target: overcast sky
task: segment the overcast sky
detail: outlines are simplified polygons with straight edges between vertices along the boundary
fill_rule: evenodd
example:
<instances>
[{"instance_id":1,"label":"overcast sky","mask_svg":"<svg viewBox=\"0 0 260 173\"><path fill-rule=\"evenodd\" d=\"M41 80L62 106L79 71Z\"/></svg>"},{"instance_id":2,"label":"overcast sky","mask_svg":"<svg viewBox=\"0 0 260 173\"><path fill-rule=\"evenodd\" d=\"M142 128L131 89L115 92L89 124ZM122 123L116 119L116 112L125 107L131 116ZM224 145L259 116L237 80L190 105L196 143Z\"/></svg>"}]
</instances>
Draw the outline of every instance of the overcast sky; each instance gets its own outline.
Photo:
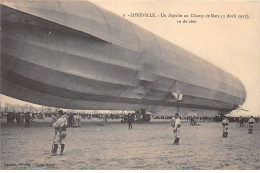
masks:
<instances>
[{"instance_id":1,"label":"overcast sky","mask_svg":"<svg viewBox=\"0 0 260 173\"><path fill-rule=\"evenodd\" d=\"M165 0L137 0L133 1L125 0L89 0L97 5L106 9L119 15L134 13L154 13L158 14L162 13L169 14L189 14L204 15L204 19L198 18L186 18L196 20L196 23L190 24L178 24L175 19L169 17L163 18L158 17L154 18L133 18L126 16L126 19L144 28L169 41L203 58L235 76L239 78L246 87L247 95L247 99L243 107L248 110L253 114L260 114L260 27L260 2L184 2ZM219 18L205 18L205 14L214 14L219 15L236 14L236 18L223 19ZM2 106L5 101L9 102L13 100L1 95ZM249 19L238 19L238 15L244 15L248 13Z\"/></svg>"}]
</instances>

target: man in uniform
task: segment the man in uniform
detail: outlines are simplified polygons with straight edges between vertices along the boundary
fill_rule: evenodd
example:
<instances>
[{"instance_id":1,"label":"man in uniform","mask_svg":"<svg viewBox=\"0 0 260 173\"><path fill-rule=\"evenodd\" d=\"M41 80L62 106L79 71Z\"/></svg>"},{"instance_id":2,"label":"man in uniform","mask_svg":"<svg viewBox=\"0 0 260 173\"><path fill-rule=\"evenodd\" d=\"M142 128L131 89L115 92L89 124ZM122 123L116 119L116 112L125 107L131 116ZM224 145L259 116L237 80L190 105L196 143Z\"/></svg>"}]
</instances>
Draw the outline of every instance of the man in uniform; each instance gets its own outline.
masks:
<instances>
[{"instance_id":1,"label":"man in uniform","mask_svg":"<svg viewBox=\"0 0 260 173\"><path fill-rule=\"evenodd\" d=\"M248 122L249 124L249 130L248 134L252 134L253 132L253 125L255 122L254 118L253 117L252 115Z\"/></svg>"},{"instance_id":2,"label":"man in uniform","mask_svg":"<svg viewBox=\"0 0 260 173\"><path fill-rule=\"evenodd\" d=\"M30 113L28 112L26 113L25 114L25 127L29 127L30 125Z\"/></svg>"},{"instance_id":3,"label":"man in uniform","mask_svg":"<svg viewBox=\"0 0 260 173\"><path fill-rule=\"evenodd\" d=\"M66 136L66 129L68 124L67 121L66 117L63 115L63 111L61 110L59 111L58 112L58 117L59 117L57 121L53 123L53 126L55 130L55 134L53 144L52 152L52 156L56 156L57 154L58 144L62 145L61 146L61 153L62 155L65 148L65 145L64 140Z\"/></svg>"},{"instance_id":4,"label":"man in uniform","mask_svg":"<svg viewBox=\"0 0 260 173\"><path fill-rule=\"evenodd\" d=\"M174 145L179 145L180 135L181 121L178 113L175 114L175 118L176 119L171 121L173 122L175 121L174 126L172 122L173 129L174 135L175 140L174 138Z\"/></svg>"},{"instance_id":5,"label":"man in uniform","mask_svg":"<svg viewBox=\"0 0 260 173\"><path fill-rule=\"evenodd\" d=\"M240 127L244 127L244 121L241 115L239 118Z\"/></svg>"},{"instance_id":6,"label":"man in uniform","mask_svg":"<svg viewBox=\"0 0 260 173\"><path fill-rule=\"evenodd\" d=\"M194 126L194 122L195 120L193 116L191 116L190 125L190 126Z\"/></svg>"},{"instance_id":7,"label":"man in uniform","mask_svg":"<svg viewBox=\"0 0 260 173\"><path fill-rule=\"evenodd\" d=\"M132 126L133 120L132 114L129 114L128 117L128 122L129 130L133 128Z\"/></svg>"},{"instance_id":8,"label":"man in uniform","mask_svg":"<svg viewBox=\"0 0 260 173\"><path fill-rule=\"evenodd\" d=\"M72 129L73 125L73 115L74 114L70 113L68 119L68 127L71 127Z\"/></svg>"},{"instance_id":9,"label":"man in uniform","mask_svg":"<svg viewBox=\"0 0 260 173\"><path fill-rule=\"evenodd\" d=\"M226 138L228 135L228 127L229 121L225 115L224 118L222 122L223 128L223 136L222 134L223 138Z\"/></svg>"}]
</instances>

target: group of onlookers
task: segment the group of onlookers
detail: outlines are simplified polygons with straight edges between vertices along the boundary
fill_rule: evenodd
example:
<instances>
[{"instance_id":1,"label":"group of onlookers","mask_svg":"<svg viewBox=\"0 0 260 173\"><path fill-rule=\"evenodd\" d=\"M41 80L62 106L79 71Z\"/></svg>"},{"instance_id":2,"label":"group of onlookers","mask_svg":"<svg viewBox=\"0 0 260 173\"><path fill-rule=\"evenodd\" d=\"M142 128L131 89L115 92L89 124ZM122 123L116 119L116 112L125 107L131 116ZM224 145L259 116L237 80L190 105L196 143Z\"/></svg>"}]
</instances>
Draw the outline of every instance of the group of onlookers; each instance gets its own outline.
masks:
<instances>
[{"instance_id":1,"label":"group of onlookers","mask_svg":"<svg viewBox=\"0 0 260 173\"><path fill-rule=\"evenodd\" d=\"M24 123L25 125L25 127L29 127L34 126L35 122L36 116L34 113L28 112L25 113L21 112L16 113L14 112L8 112L5 114L7 121L7 123L14 123L16 120L16 123Z\"/></svg>"}]
</instances>

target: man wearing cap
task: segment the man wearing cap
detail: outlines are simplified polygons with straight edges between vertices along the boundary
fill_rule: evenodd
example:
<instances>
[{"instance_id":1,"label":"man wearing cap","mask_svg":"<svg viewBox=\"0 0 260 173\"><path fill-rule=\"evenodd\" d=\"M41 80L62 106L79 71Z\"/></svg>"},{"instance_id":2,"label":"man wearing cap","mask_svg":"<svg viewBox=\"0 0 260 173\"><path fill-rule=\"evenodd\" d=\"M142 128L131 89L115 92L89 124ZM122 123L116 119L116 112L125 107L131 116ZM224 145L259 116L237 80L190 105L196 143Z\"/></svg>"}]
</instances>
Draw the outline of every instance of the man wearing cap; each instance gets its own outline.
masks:
<instances>
[{"instance_id":1,"label":"man wearing cap","mask_svg":"<svg viewBox=\"0 0 260 173\"><path fill-rule=\"evenodd\" d=\"M249 130L248 134L252 134L253 132L253 125L255 122L254 118L253 117L252 115L251 117L248 121L249 125Z\"/></svg>"},{"instance_id":2,"label":"man wearing cap","mask_svg":"<svg viewBox=\"0 0 260 173\"><path fill-rule=\"evenodd\" d=\"M66 136L66 129L68 124L67 121L66 117L63 115L63 111L61 110L59 111L58 112L58 117L59 117L57 121L53 123L53 126L55 130L55 134L53 144L52 152L52 156L56 156L57 154L58 144L62 145L61 146L61 153L62 155L65 147L65 145L64 140Z\"/></svg>"},{"instance_id":3,"label":"man wearing cap","mask_svg":"<svg viewBox=\"0 0 260 173\"><path fill-rule=\"evenodd\" d=\"M175 121L174 126L172 123L173 128L174 136L175 139L173 144L175 145L179 145L180 135L181 121L178 113L176 113L175 116ZM174 122L174 120L171 121Z\"/></svg>"},{"instance_id":4,"label":"man wearing cap","mask_svg":"<svg viewBox=\"0 0 260 173\"><path fill-rule=\"evenodd\" d=\"M226 138L228 135L228 127L229 121L225 115L224 118L222 122L223 128L223 133L222 137Z\"/></svg>"}]
</instances>

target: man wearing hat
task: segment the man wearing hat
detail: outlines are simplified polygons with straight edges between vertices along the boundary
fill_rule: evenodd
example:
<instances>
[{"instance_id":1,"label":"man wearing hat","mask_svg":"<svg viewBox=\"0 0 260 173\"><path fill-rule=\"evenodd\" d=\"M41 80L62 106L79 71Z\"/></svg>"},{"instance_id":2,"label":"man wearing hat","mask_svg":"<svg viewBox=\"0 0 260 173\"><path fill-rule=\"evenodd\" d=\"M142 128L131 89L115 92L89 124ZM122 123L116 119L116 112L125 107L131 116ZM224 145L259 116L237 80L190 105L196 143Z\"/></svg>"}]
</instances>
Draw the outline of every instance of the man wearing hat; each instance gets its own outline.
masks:
<instances>
[{"instance_id":1,"label":"man wearing hat","mask_svg":"<svg viewBox=\"0 0 260 173\"><path fill-rule=\"evenodd\" d=\"M52 152L52 156L56 156L57 154L58 144L62 145L61 146L61 153L62 155L65 147L65 145L64 140L66 136L66 129L68 124L67 121L66 117L63 115L63 111L61 110L59 111L58 112L58 117L59 117L57 121L53 123L53 126L55 130L55 134L53 144Z\"/></svg>"},{"instance_id":2,"label":"man wearing hat","mask_svg":"<svg viewBox=\"0 0 260 173\"><path fill-rule=\"evenodd\" d=\"M249 130L248 134L252 134L253 132L253 125L255 122L254 118L253 117L252 115L251 117L248 121L249 125Z\"/></svg>"},{"instance_id":3,"label":"man wearing hat","mask_svg":"<svg viewBox=\"0 0 260 173\"><path fill-rule=\"evenodd\" d=\"M175 145L179 145L180 135L181 121L178 113L176 113L175 116L175 123L173 119L172 122L174 122L174 124L172 123L173 130L174 134L174 137L175 139L173 144Z\"/></svg>"},{"instance_id":4,"label":"man wearing hat","mask_svg":"<svg viewBox=\"0 0 260 173\"><path fill-rule=\"evenodd\" d=\"M225 138L228 136L228 127L229 121L225 115L222 122L223 128L223 133L222 137Z\"/></svg>"}]
</instances>

